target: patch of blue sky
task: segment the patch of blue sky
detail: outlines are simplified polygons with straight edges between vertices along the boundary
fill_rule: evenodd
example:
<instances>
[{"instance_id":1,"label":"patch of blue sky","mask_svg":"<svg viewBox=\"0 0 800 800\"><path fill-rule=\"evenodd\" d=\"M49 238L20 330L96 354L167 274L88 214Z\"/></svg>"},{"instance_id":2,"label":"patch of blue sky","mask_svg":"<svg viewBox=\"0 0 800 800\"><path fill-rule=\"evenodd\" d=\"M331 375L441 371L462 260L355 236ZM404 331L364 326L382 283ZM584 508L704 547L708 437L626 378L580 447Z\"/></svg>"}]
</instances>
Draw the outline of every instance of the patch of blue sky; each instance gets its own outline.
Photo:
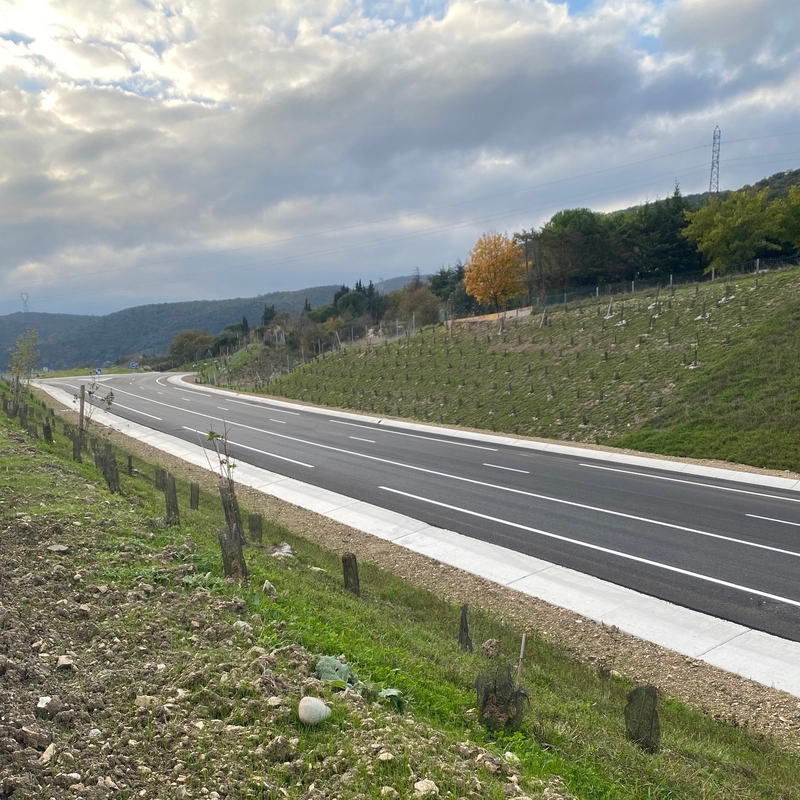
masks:
<instances>
[{"instance_id":1,"label":"patch of blue sky","mask_svg":"<svg viewBox=\"0 0 800 800\"><path fill-rule=\"evenodd\" d=\"M579 13L588 9L592 6L601 4L602 0L566 0L571 14Z\"/></svg>"},{"instance_id":2,"label":"patch of blue sky","mask_svg":"<svg viewBox=\"0 0 800 800\"><path fill-rule=\"evenodd\" d=\"M450 0L364 0L362 5L365 16L372 19L387 20L393 20L399 23L409 23L427 17L441 19L446 13Z\"/></svg>"},{"instance_id":3,"label":"patch of blue sky","mask_svg":"<svg viewBox=\"0 0 800 800\"><path fill-rule=\"evenodd\" d=\"M173 91L174 85L172 81L166 80L154 80L139 74L132 74L129 78L119 81L104 82L94 81L78 82L78 85L115 89L147 99L158 100L170 100L175 99L185 101L199 105L227 110L232 106L226 102L220 102L211 98L195 95L186 96L177 94Z\"/></svg>"},{"instance_id":4,"label":"patch of blue sky","mask_svg":"<svg viewBox=\"0 0 800 800\"><path fill-rule=\"evenodd\" d=\"M155 80L140 74L134 74L123 80L93 85L109 86L123 91L132 94L150 99L161 99L170 96L173 83L167 80Z\"/></svg>"},{"instance_id":5,"label":"patch of blue sky","mask_svg":"<svg viewBox=\"0 0 800 800\"><path fill-rule=\"evenodd\" d=\"M586 11L590 12L596 8L604 5L605 0L550 0L554 2L566 2L569 10L570 14L579 14ZM659 6L664 4L665 0L650 0L654 5Z\"/></svg>"},{"instance_id":6,"label":"patch of blue sky","mask_svg":"<svg viewBox=\"0 0 800 800\"><path fill-rule=\"evenodd\" d=\"M148 41L144 43L148 46L161 58L169 43L165 41L155 40L157 41Z\"/></svg>"},{"instance_id":7,"label":"patch of blue sky","mask_svg":"<svg viewBox=\"0 0 800 800\"><path fill-rule=\"evenodd\" d=\"M638 50L642 50L649 54L654 54L661 51L661 41L655 36L639 34L631 31L628 38Z\"/></svg>"},{"instance_id":8,"label":"patch of blue sky","mask_svg":"<svg viewBox=\"0 0 800 800\"><path fill-rule=\"evenodd\" d=\"M29 76L20 76L17 80L16 84L17 88L24 92L31 94L38 94L42 92L47 88L48 84L42 80Z\"/></svg>"},{"instance_id":9,"label":"patch of blue sky","mask_svg":"<svg viewBox=\"0 0 800 800\"><path fill-rule=\"evenodd\" d=\"M33 38L21 33L13 31L8 31L6 32L0 32L0 39L6 40L18 45L19 44L23 44L27 45L31 44L34 40Z\"/></svg>"}]
</instances>

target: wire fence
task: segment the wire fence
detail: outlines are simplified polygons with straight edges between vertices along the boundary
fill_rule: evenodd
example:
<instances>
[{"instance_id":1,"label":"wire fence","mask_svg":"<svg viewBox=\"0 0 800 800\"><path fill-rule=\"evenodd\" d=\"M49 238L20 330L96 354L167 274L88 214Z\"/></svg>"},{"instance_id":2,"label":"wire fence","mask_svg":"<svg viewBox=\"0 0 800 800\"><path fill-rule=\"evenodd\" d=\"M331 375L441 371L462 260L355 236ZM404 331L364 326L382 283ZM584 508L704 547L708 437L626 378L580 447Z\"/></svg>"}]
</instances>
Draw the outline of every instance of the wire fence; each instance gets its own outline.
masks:
<instances>
[{"instance_id":1,"label":"wire fence","mask_svg":"<svg viewBox=\"0 0 800 800\"><path fill-rule=\"evenodd\" d=\"M728 280L735 275L752 274L800 266L800 257L776 257L767 259L757 259L740 263L722 275L715 272L695 271L602 284L549 290L535 300L533 306L516 308L488 315L459 317L458 320L490 321L494 319L506 319L526 316L534 309L562 305L595 297L599 298L622 294L630 294L674 286Z\"/></svg>"}]
</instances>

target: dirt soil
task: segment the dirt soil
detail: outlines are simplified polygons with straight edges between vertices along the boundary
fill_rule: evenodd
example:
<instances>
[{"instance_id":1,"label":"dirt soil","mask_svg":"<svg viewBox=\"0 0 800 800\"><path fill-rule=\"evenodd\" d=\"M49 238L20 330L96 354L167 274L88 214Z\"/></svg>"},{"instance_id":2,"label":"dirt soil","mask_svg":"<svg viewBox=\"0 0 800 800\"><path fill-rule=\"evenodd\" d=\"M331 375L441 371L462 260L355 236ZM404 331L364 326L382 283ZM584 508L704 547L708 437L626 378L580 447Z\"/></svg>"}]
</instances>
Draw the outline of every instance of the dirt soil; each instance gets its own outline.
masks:
<instances>
[{"instance_id":1,"label":"dirt soil","mask_svg":"<svg viewBox=\"0 0 800 800\"><path fill-rule=\"evenodd\" d=\"M365 796L348 789L357 770L373 776L383 798L416 797L415 785L431 783L423 765L434 765L436 778L458 787L461 800L478 800L489 781L504 796L521 800L571 798L558 780L524 782L515 763L468 742L446 743L443 734L403 714L391 712L353 692L337 693L335 702L314 674L315 655L295 644L268 651L256 645L260 620L239 597L229 601L201 588L175 591L170 588L192 573L192 540L158 549L149 520L129 513L139 498L111 496L101 487L79 483L51 463L53 496L79 491L87 512L54 516L25 514L12 487L0 490L0 538L4 560L0 564L0 800L61 800L65 798L161 798L175 800L292 796L304 800L344 797L366 800ZM333 704L348 750L315 750L313 735L298 739L297 705L303 695L323 697ZM96 579L92 566L101 552L113 553L115 563L130 563L149 577L130 589ZM396 757L412 764L412 774L397 778L389 768ZM120 547L121 525L134 528ZM11 434L20 450L28 446L22 436Z\"/></svg>"},{"instance_id":2,"label":"dirt soil","mask_svg":"<svg viewBox=\"0 0 800 800\"><path fill-rule=\"evenodd\" d=\"M278 654L253 651L247 639L229 633L244 609L201 593L178 593L146 584L127 594L87 579L75 564L103 533L82 519L32 520L15 514L8 505L0 505L0 520L5 558L0 567L0 654L0 688L4 694L0 718L0 800L33 798L133 796L150 797L236 797L231 776L215 768L214 743L224 737L233 751L246 749L237 730L210 730L182 698L197 676L195 662L223 638L235 650L224 670L253 677L257 659L271 671L280 693L297 696L308 677L308 653L297 651L287 667ZM491 610L521 630L534 631L599 669L614 670L639 683L653 683L664 696L677 698L715 718L746 726L800 753L800 700L594 622L563 609L523 595L255 491L239 487L244 506L337 553L350 552L448 600ZM112 431L119 445L215 492L216 476ZM207 770L188 769L183 754L187 747L197 750L198 738L210 749ZM185 631L183 643L160 641L159 632L174 626ZM153 557L166 571L186 568L174 554ZM125 623L145 607L154 609L138 628ZM476 756L473 752L454 764L463 771ZM69 549L61 554L47 549L51 544L64 542ZM365 734L365 753L380 741ZM163 747L143 746L144 736L161 743ZM172 653L169 668L160 652ZM275 706L275 714L288 714L286 707ZM411 722L406 734L415 736Z\"/></svg>"}]
</instances>

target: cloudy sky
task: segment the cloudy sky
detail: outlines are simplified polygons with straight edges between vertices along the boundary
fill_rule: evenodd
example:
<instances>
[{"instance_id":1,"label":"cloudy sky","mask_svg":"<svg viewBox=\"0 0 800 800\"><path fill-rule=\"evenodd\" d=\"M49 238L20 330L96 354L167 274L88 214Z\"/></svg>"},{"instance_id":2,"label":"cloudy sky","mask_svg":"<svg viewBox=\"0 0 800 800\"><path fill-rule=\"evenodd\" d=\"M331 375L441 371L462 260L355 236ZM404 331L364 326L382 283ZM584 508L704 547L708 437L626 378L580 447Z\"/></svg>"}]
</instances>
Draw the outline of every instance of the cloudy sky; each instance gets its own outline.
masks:
<instances>
[{"instance_id":1,"label":"cloudy sky","mask_svg":"<svg viewBox=\"0 0 800 800\"><path fill-rule=\"evenodd\" d=\"M735 188L778 171L800 167L800 3L796 0L320 0L0 0L0 314L21 311L24 292L31 311L102 313L148 302L249 296L272 291L432 271L464 258L483 230L513 231L540 225L561 208L583 206L605 211L670 194L677 178L685 193L708 189L713 129L722 128L721 188Z\"/></svg>"}]
</instances>

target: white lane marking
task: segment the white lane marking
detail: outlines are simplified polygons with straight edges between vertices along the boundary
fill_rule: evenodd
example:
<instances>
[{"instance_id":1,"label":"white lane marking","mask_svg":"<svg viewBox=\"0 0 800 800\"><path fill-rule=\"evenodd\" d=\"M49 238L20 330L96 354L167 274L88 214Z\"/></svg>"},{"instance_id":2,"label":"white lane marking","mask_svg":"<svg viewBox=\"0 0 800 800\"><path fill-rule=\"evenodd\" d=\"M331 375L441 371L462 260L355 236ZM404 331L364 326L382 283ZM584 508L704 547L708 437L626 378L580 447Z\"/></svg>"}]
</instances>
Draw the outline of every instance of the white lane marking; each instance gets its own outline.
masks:
<instances>
[{"instance_id":1,"label":"white lane marking","mask_svg":"<svg viewBox=\"0 0 800 800\"><path fill-rule=\"evenodd\" d=\"M526 470L517 469L504 466L487 463L483 463L483 466L495 468L508 471L525 474L530 474L530 472Z\"/></svg>"},{"instance_id":2,"label":"white lane marking","mask_svg":"<svg viewBox=\"0 0 800 800\"><path fill-rule=\"evenodd\" d=\"M379 432L408 437L422 439L442 444L452 445L490 451L494 452L498 452L498 448L489 447L454 441L446 440L438 438L402 432L386 428L381 428L333 419L327 420L333 423L362 428L375 432Z\"/></svg>"},{"instance_id":3,"label":"white lane marking","mask_svg":"<svg viewBox=\"0 0 800 800\"><path fill-rule=\"evenodd\" d=\"M188 398L181 397L181 399L185 401L186 402L192 402L192 400Z\"/></svg>"},{"instance_id":4,"label":"white lane marking","mask_svg":"<svg viewBox=\"0 0 800 800\"><path fill-rule=\"evenodd\" d=\"M115 408L116 407L138 414L145 416L158 421L163 421L163 419L161 418L136 409L125 406L117 402L113 404Z\"/></svg>"},{"instance_id":5,"label":"white lane marking","mask_svg":"<svg viewBox=\"0 0 800 800\"><path fill-rule=\"evenodd\" d=\"M160 377L156 379L156 383L159 385L165 386L165 384L161 382L165 379L162 377Z\"/></svg>"},{"instance_id":6,"label":"white lane marking","mask_svg":"<svg viewBox=\"0 0 800 800\"><path fill-rule=\"evenodd\" d=\"M287 424L285 420L279 420L270 418L269 421L280 424Z\"/></svg>"},{"instance_id":7,"label":"white lane marking","mask_svg":"<svg viewBox=\"0 0 800 800\"><path fill-rule=\"evenodd\" d=\"M163 392L159 391L157 391L157 394L161 395L165 394Z\"/></svg>"},{"instance_id":8,"label":"white lane marking","mask_svg":"<svg viewBox=\"0 0 800 800\"><path fill-rule=\"evenodd\" d=\"M687 570L671 565L597 545L499 518L418 496L385 486L379 486L385 491L482 519L529 532L571 544L662 569L707 582L745 592L794 606L800 607L800 601L784 597Z\"/></svg>"},{"instance_id":9,"label":"white lane marking","mask_svg":"<svg viewBox=\"0 0 800 800\"><path fill-rule=\"evenodd\" d=\"M369 443L375 443L375 440L372 440L364 438L352 436L349 436L350 439Z\"/></svg>"},{"instance_id":10,"label":"white lane marking","mask_svg":"<svg viewBox=\"0 0 800 800\"><path fill-rule=\"evenodd\" d=\"M296 416L300 416L299 412L288 411L272 406L267 403L259 404L261 403L248 402L229 399L228 402L249 407L250 409L259 410L267 410L273 413L282 413ZM206 400L209 396L203 392L197 392L190 390L193 393L201 394Z\"/></svg>"},{"instance_id":11,"label":"white lane marking","mask_svg":"<svg viewBox=\"0 0 800 800\"><path fill-rule=\"evenodd\" d=\"M241 448L284 461L309 468L314 468L314 465L266 451L262 450L246 445L228 440L229 445ZM186 426L182 426L183 429L199 434L206 435L206 432L199 431Z\"/></svg>"},{"instance_id":12,"label":"white lane marking","mask_svg":"<svg viewBox=\"0 0 800 800\"><path fill-rule=\"evenodd\" d=\"M218 407L217 406L218 410L223 410L228 411L229 409L225 407Z\"/></svg>"},{"instance_id":13,"label":"white lane marking","mask_svg":"<svg viewBox=\"0 0 800 800\"><path fill-rule=\"evenodd\" d=\"M746 514L747 517L769 521L794 526L800 527L800 523L789 521L773 518L751 514Z\"/></svg>"},{"instance_id":14,"label":"white lane marking","mask_svg":"<svg viewBox=\"0 0 800 800\"><path fill-rule=\"evenodd\" d=\"M215 421L318 448L436 476L545 501L618 517L672 529L755 548L792 556L800 557L800 553L689 527L644 517L535 493L429 469L418 466L320 443L235 422L226 422L225 420L153 400L148 401L159 405L163 405L178 411L203 417L211 421Z\"/></svg>"},{"instance_id":15,"label":"white lane marking","mask_svg":"<svg viewBox=\"0 0 800 800\"><path fill-rule=\"evenodd\" d=\"M645 473L629 470L585 463L580 463L580 466L589 468L633 475L648 478L697 486L708 489L712 489L737 493L793 502L800 503L800 498L794 498L760 492L739 489L683 479L672 478L664 476Z\"/></svg>"}]
</instances>

